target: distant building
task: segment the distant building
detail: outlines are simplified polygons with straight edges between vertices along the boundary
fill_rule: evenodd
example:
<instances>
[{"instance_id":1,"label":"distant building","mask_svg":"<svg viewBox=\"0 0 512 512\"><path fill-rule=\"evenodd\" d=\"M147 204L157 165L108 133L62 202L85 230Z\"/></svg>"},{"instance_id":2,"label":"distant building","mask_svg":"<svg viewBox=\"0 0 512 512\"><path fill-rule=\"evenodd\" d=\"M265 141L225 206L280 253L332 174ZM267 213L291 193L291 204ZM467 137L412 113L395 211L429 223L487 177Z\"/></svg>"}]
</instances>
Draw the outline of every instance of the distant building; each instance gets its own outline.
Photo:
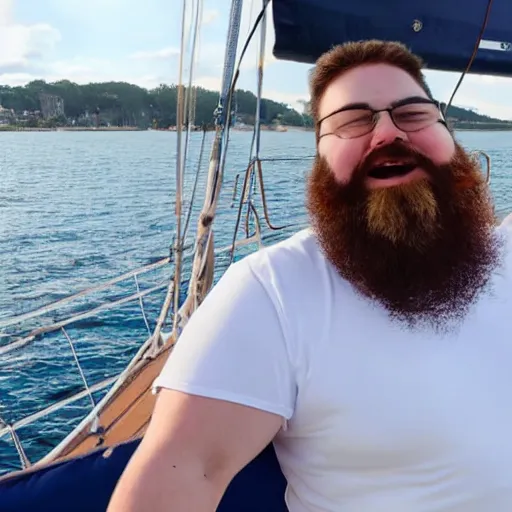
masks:
<instances>
[{"instance_id":1,"label":"distant building","mask_svg":"<svg viewBox=\"0 0 512 512\"><path fill-rule=\"evenodd\" d=\"M41 108L42 115L44 119L47 119L55 117L64 116L64 100L59 96L42 93L39 96Z\"/></svg>"},{"instance_id":2,"label":"distant building","mask_svg":"<svg viewBox=\"0 0 512 512\"><path fill-rule=\"evenodd\" d=\"M0 125L7 125L11 123L14 120L15 116L14 110L5 108L0 105Z\"/></svg>"}]
</instances>

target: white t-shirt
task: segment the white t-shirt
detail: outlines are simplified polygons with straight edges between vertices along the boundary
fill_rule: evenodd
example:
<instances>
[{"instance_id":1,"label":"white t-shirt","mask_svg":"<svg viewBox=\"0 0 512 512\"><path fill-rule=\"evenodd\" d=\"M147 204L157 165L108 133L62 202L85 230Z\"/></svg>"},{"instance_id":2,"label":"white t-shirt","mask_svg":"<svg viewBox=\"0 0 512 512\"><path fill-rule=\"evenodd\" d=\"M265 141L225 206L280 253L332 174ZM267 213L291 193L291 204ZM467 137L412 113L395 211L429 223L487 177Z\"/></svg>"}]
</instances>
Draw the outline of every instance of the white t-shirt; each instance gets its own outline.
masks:
<instances>
[{"instance_id":1,"label":"white t-shirt","mask_svg":"<svg viewBox=\"0 0 512 512\"><path fill-rule=\"evenodd\" d=\"M350 284L341 278L322 254L311 231L305 230L274 246L259 251L232 265L190 320L155 385L204 396L236 402L281 415L287 422L274 441L276 452L288 484L286 499L290 512L512 512L512 246L508 245L506 261L493 276L491 292L481 296L458 330L442 336L426 329L412 331L389 319L384 309L355 293Z\"/></svg>"}]
</instances>

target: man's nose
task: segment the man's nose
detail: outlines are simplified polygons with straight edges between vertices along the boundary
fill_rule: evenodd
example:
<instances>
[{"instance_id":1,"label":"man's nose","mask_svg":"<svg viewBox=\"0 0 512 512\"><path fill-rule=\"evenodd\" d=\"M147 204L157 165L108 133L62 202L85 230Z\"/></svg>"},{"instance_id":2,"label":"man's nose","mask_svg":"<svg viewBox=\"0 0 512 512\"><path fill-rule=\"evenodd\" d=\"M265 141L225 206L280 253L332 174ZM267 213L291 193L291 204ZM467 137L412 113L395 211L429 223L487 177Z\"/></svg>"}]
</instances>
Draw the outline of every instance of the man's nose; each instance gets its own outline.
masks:
<instances>
[{"instance_id":1,"label":"man's nose","mask_svg":"<svg viewBox=\"0 0 512 512\"><path fill-rule=\"evenodd\" d=\"M373 148L389 144L398 139L404 141L408 141L407 133L399 129L394 123L389 112L384 111L379 113L379 117L375 126L371 142L371 147Z\"/></svg>"}]
</instances>

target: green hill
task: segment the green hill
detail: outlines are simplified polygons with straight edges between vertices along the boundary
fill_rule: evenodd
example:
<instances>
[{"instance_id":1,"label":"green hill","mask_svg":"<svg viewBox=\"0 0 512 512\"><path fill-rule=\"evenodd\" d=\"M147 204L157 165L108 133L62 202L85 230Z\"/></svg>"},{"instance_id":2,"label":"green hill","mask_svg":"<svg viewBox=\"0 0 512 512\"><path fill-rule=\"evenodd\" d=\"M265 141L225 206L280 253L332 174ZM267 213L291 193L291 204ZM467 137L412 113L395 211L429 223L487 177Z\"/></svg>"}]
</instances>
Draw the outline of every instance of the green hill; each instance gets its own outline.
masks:
<instances>
[{"instance_id":1,"label":"green hill","mask_svg":"<svg viewBox=\"0 0 512 512\"><path fill-rule=\"evenodd\" d=\"M92 83L81 85L65 80L49 83L39 79L22 86L13 87L5 85L0 87L0 123L21 126L92 126L97 125L147 128L151 127L165 129L176 125L176 106L178 89L176 85L162 85L150 90L131 84L123 82ZM261 122L268 125L277 123L290 126L313 127L310 115L300 113L286 104L263 98L260 112ZM463 108L452 106L447 113L451 123L457 128L497 128L502 129L511 127L512 123L482 115ZM211 124L213 120L213 113L218 103L218 92L194 87L192 96L193 100L193 121L196 125ZM256 97L251 91L237 90L234 98L233 105L236 120L248 124L254 124L256 107ZM303 102L306 109L308 102Z\"/></svg>"},{"instance_id":2,"label":"green hill","mask_svg":"<svg viewBox=\"0 0 512 512\"><path fill-rule=\"evenodd\" d=\"M0 113L4 118L10 115L17 124L38 125L66 125L85 126L97 123L101 125L167 128L176 125L177 86L164 84L150 90L135 85L122 82L93 83L81 85L65 80L52 83L39 80L18 87L0 86L0 104L3 108ZM264 125L279 121L283 124L301 126L309 122L300 113L284 104L268 99L262 100L261 118ZM218 92L194 87L192 96L194 109L193 121L196 125L211 124L213 120L213 114L218 104ZM234 100L236 118L240 121L253 124L256 107L256 96L249 91L237 90Z\"/></svg>"},{"instance_id":3,"label":"green hill","mask_svg":"<svg viewBox=\"0 0 512 512\"><path fill-rule=\"evenodd\" d=\"M457 129L483 129L490 130L495 129L499 130L508 129L512 129L512 122L499 119L477 113L471 110L451 105L448 109L446 116L450 125ZM445 109L446 104L441 103L443 110Z\"/></svg>"}]
</instances>

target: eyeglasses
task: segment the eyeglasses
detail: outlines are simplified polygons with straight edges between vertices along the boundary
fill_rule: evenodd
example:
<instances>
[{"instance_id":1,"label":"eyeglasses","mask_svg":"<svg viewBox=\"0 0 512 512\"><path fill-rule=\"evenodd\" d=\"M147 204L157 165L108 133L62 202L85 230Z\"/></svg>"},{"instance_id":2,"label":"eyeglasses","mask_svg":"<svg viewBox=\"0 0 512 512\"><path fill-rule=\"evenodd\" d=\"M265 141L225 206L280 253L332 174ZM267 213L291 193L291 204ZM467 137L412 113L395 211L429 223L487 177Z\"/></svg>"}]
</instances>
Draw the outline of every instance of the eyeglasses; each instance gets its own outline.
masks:
<instances>
[{"instance_id":1,"label":"eyeglasses","mask_svg":"<svg viewBox=\"0 0 512 512\"><path fill-rule=\"evenodd\" d=\"M320 135L319 138L329 135L334 135L342 139L348 139L360 137L369 133L374 129L382 112L388 112L395 126L403 132L414 132L422 130L439 122L447 126L437 102L424 98L416 98L402 101L390 108L376 110L369 107L354 105L343 107L329 114L318 121L318 128L324 120L331 118L331 126L336 127L331 131Z\"/></svg>"}]
</instances>

